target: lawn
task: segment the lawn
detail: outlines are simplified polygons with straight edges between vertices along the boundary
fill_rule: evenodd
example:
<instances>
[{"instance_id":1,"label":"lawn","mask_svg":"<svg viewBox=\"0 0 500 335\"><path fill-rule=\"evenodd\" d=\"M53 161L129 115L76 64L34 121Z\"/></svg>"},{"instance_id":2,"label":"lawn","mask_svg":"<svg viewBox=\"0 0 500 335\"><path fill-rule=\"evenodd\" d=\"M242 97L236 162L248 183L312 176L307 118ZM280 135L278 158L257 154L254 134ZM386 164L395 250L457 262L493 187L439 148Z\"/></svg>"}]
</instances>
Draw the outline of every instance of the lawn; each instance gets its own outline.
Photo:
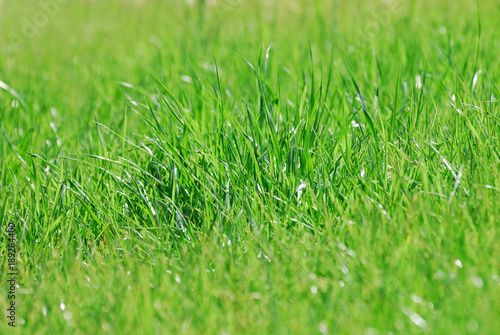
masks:
<instances>
[{"instance_id":1,"label":"lawn","mask_svg":"<svg viewBox=\"0 0 500 335\"><path fill-rule=\"evenodd\" d=\"M98 0L0 0L0 171L1 265L0 306L5 316L0 324L0 334L469 334L500 334L500 2L496 0L349 1L293 0Z\"/></svg>"}]
</instances>

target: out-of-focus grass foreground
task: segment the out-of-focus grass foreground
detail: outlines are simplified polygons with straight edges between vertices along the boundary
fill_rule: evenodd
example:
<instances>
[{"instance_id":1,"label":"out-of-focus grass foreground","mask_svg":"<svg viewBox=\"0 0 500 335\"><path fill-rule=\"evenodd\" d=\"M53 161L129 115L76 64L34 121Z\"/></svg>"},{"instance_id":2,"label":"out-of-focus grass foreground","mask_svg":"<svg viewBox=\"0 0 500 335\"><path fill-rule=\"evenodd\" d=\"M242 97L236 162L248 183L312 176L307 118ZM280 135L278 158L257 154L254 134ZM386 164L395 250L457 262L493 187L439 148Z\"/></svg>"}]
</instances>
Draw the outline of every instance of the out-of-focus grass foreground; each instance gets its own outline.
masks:
<instances>
[{"instance_id":1,"label":"out-of-focus grass foreground","mask_svg":"<svg viewBox=\"0 0 500 335\"><path fill-rule=\"evenodd\" d=\"M159 1L5 0L0 10L0 169L1 265L0 306L5 316L9 303L7 223L14 223L17 242L16 330L2 317L0 333L33 334L315 334L498 334L500 330L500 173L500 64L500 1L392 0L377 1L263 0Z\"/></svg>"}]
</instances>

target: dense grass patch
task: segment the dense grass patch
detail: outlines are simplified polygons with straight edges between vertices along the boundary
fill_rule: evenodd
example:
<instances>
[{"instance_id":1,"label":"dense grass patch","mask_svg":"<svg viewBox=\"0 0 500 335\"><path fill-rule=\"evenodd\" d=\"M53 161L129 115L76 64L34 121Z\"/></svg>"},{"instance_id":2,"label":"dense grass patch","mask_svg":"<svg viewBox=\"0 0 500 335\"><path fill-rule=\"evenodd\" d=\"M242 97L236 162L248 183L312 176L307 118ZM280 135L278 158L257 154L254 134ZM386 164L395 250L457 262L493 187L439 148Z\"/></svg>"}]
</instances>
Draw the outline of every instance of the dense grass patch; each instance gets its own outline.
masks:
<instances>
[{"instance_id":1,"label":"dense grass patch","mask_svg":"<svg viewBox=\"0 0 500 335\"><path fill-rule=\"evenodd\" d=\"M0 132L0 209L3 230L10 221L17 223L19 273L18 330L29 333L367 333L497 333L498 329L500 286L498 232L500 177L499 53L498 2L440 1L405 2L239 1L109 1L61 3L50 12L37 1L6 1L0 14ZM2 271L1 306L7 306L7 273ZM44 13L49 19L42 25L36 18ZM6 241L0 247L6 264Z\"/></svg>"}]
</instances>

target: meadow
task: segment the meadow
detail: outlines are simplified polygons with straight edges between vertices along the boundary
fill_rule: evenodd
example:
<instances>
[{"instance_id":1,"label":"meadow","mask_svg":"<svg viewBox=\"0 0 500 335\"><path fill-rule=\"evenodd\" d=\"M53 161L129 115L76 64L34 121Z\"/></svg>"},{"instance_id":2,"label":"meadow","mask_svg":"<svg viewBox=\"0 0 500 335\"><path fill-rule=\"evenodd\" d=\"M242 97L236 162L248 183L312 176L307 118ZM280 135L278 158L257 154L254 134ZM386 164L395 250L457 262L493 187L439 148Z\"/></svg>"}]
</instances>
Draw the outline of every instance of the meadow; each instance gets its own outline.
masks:
<instances>
[{"instance_id":1,"label":"meadow","mask_svg":"<svg viewBox=\"0 0 500 335\"><path fill-rule=\"evenodd\" d=\"M5 0L0 6L0 170L1 266L0 305L5 315L10 302L16 301L16 329L5 316L0 323L0 333L46 334L500 334L500 61L500 2L496 0L378 0L374 1L266 0L101 0ZM9 222L15 226L17 286L14 301L9 296Z\"/></svg>"}]
</instances>

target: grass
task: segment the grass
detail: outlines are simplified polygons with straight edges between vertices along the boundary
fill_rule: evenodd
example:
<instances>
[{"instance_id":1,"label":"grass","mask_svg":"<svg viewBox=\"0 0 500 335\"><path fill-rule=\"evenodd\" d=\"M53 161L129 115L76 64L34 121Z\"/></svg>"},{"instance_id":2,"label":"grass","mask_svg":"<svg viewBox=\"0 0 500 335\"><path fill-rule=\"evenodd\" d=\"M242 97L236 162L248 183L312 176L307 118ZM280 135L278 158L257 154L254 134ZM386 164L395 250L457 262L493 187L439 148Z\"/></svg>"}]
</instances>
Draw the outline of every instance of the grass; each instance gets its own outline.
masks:
<instances>
[{"instance_id":1,"label":"grass","mask_svg":"<svg viewBox=\"0 0 500 335\"><path fill-rule=\"evenodd\" d=\"M39 1L5 1L0 12L0 211L3 238L0 247L4 271L7 263L7 222L15 222L18 241L17 331L24 333L74 334L103 333L130 334L348 333L357 334L469 333L498 334L500 311L499 243L500 189L499 29L500 8L497 1L388 1L384 2L298 1L77 1L56 3L49 12ZM1 275L0 306L9 305L6 269ZM3 319L0 333L14 332Z\"/></svg>"}]
</instances>

